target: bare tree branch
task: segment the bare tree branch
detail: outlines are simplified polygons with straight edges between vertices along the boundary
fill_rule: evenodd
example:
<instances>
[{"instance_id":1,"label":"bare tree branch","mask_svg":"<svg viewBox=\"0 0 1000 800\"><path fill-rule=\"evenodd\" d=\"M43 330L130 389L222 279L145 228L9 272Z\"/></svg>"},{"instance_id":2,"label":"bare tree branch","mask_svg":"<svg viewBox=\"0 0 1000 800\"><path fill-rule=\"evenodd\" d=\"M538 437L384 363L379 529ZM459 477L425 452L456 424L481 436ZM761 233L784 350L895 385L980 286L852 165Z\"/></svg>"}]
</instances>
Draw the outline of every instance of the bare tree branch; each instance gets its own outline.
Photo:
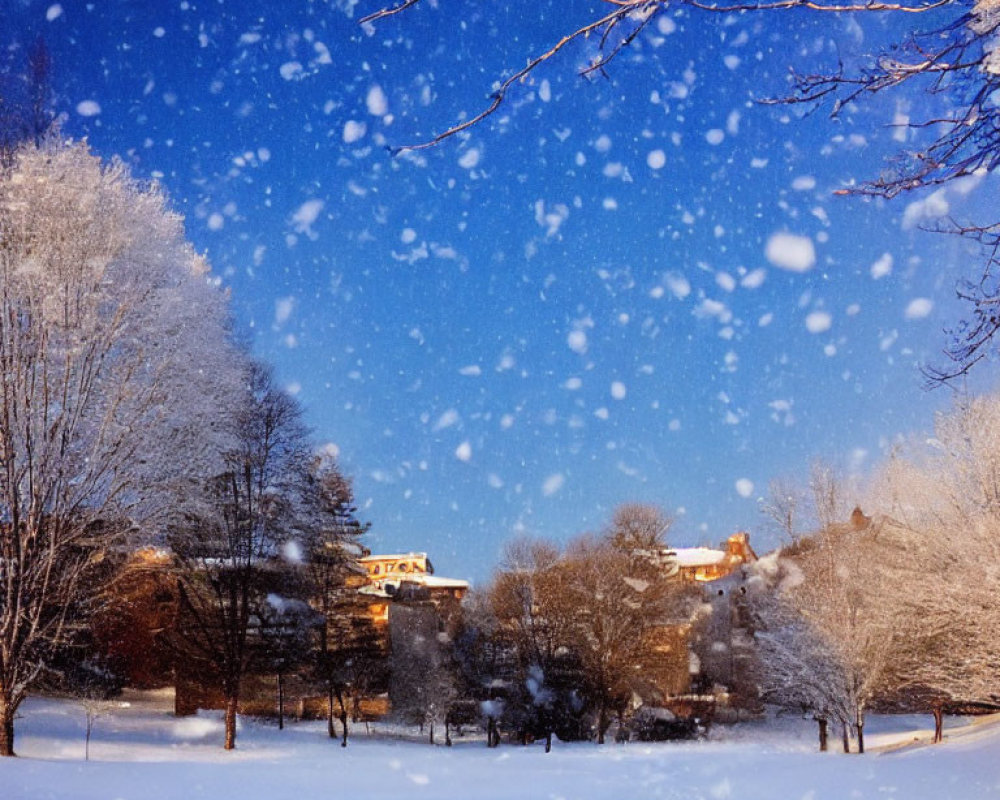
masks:
<instances>
[{"instance_id":1,"label":"bare tree branch","mask_svg":"<svg viewBox=\"0 0 1000 800\"><path fill-rule=\"evenodd\" d=\"M360 21L361 24L368 24L384 18L389 17L404 11L419 2L419 0L404 0L406 1L394 7L386 7L378 11L361 18Z\"/></svg>"},{"instance_id":2,"label":"bare tree branch","mask_svg":"<svg viewBox=\"0 0 1000 800\"><path fill-rule=\"evenodd\" d=\"M815 13L928 15L928 27L912 33L898 43L872 56L868 64L849 68L841 63L833 70L802 74L791 71L791 88L787 96L761 99L762 104L793 104L806 107L809 113L831 102L830 116L837 117L846 106L912 84L929 96L943 96L951 111L904 123L905 128L931 138L923 147L903 150L876 178L834 191L835 196L857 195L890 199L907 192L938 188L958 179L986 174L1000 167L1000 107L992 99L1000 89L1000 12L987 0L959 4L956 0L832 2L817 0L763 0L759 2L706 2L702 0L680 0L680 5L706 13L729 14L804 9ZM669 10L666 0L606 0L593 20L572 30L497 85L484 109L427 140L388 149L394 154L432 147L479 124L500 110L513 88L576 41L599 34L598 55L579 73L585 77L600 73L635 40L656 16ZM995 280L997 231L963 224L955 230L981 245L986 253L986 277L977 283L961 282L957 295L970 304L972 319L949 334L952 339L945 352L949 367L924 369L933 386L965 374L988 353L1000 325L1000 315L995 311L1000 292ZM406 0L363 17L364 25L396 15L415 5L420 0ZM954 9L954 15L944 22L931 11Z\"/></svg>"},{"instance_id":3,"label":"bare tree branch","mask_svg":"<svg viewBox=\"0 0 1000 800\"><path fill-rule=\"evenodd\" d=\"M602 0L614 10L568 33L541 55L531 58L526 65L502 82L491 94L488 106L464 122L454 125L428 140L413 144L389 147L392 154L429 148L476 125L497 112L513 85L526 79L537 67L553 58L572 42L600 31L600 55L579 73L585 77L601 71L629 46L656 15L666 10L669 4L661 0ZM837 13L854 12L889 12L922 13L947 5L953 0L914 3L898 2L824 3L813 0L776 0L769 2L704 3L699 0L683 0L683 4L704 11L724 14L802 8L816 11ZM398 5L385 7L360 19L361 24L368 24L402 13L420 1L406 0ZM633 27L620 31L621 26L631 22Z\"/></svg>"}]
</instances>

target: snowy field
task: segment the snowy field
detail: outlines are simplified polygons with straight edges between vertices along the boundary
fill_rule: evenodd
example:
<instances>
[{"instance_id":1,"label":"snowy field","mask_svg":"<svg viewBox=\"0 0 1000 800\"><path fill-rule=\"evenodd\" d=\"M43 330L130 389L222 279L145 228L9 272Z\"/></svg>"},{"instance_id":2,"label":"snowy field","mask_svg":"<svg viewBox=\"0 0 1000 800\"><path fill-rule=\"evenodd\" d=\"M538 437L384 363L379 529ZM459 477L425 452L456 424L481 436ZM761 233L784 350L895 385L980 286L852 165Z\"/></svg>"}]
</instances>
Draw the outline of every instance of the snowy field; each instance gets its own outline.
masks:
<instances>
[{"instance_id":1,"label":"snowy field","mask_svg":"<svg viewBox=\"0 0 1000 800\"><path fill-rule=\"evenodd\" d=\"M547 756L541 746L486 748L481 741L460 740L452 748L365 734L363 728L345 751L326 737L322 723L292 723L282 732L272 725L243 720L236 753L221 751L222 725L216 714L180 719L170 716L167 697L139 697L95 722L89 761L83 761L85 714L80 706L67 701L31 700L22 708L17 745L20 758L0 760L0 797L4 800L148 800L200 798L254 800L329 798L439 798L443 800L595 798L622 800L673 798L688 800L816 800L850 798L961 800L1000 797L1000 719L952 722L943 745L930 747L914 740L929 738L928 718L906 717L873 719L868 742L871 752L863 756L814 752L814 726L797 719L716 728L709 740L689 743L606 745L557 743Z\"/></svg>"}]
</instances>

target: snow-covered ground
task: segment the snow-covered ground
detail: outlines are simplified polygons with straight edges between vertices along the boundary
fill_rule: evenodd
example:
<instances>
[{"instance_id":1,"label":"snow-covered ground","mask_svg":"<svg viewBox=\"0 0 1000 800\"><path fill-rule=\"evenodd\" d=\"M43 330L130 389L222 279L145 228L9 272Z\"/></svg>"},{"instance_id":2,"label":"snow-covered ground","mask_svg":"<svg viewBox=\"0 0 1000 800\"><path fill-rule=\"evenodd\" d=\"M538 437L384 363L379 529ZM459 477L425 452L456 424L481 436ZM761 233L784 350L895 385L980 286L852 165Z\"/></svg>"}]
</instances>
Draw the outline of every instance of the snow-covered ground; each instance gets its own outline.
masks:
<instances>
[{"instance_id":1,"label":"snow-covered ground","mask_svg":"<svg viewBox=\"0 0 1000 800\"><path fill-rule=\"evenodd\" d=\"M708 740L684 743L607 745L557 743L547 756L541 746L486 748L481 741L460 740L451 748L364 734L363 727L345 750L326 737L322 723L292 723L281 732L273 725L243 720L235 753L221 750L222 730L218 714L179 719L170 716L168 697L138 696L95 722L89 761L83 761L85 712L70 701L29 700L18 719L18 759L0 759L0 799L147 800L175 799L306 800L313 798L429 798L455 800L498 798L516 800L676 798L686 800L808 800L868 798L908 800L977 800L1000 795L1000 720L953 721L942 746L902 745L929 736L927 717L873 718L868 739L871 752L863 756L814 752L814 725L801 720L781 719L716 728Z\"/></svg>"}]
</instances>

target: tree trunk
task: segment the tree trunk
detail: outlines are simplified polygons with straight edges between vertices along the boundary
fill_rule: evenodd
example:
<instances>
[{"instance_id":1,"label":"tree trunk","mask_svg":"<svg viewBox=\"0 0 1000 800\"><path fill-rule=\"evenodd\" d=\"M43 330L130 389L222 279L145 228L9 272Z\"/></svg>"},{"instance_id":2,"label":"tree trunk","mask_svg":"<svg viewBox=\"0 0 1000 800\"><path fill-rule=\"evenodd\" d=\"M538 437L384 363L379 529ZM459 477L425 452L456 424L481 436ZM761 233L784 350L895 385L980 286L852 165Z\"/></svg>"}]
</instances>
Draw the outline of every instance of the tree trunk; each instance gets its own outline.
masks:
<instances>
[{"instance_id":1,"label":"tree trunk","mask_svg":"<svg viewBox=\"0 0 1000 800\"><path fill-rule=\"evenodd\" d=\"M14 718L17 706L7 697L0 696L0 756L12 757L16 755L14 749Z\"/></svg>"},{"instance_id":2,"label":"tree trunk","mask_svg":"<svg viewBox=\"0 0 1000 800\"><path fill-rule=\"evenodd\" d=\"M429 722L429 742L432 746L434 743L434 724L433 720Z\"/></svg>"},{"instance_id":3,"label":"tree trunk","mask_svg":"<svg viewBox=\"0 0 1000 800\"><path fill-rule=\"evenodd\" d=\"M279 730L283 730L284 726L284 682L282 673L278 672L276 677L277 691L277 701L278 723Z\"/></svg>"},{"instance_id":4,"label":"tree trunk","mask_svg":"<svg viewBox=\"0 0 1000 800\"><path fill-rule=\"evenodd\" d=\"M336 736L334 721L335 716L334 713L334 690L332 686L328 686L328 706L327 711L328 733L329 738L335 738Z\"/></svg>"},{"instance_id":5,"label":"tree trunk","mask_svg":"<svg viewBox=\"0 0 1000 800\"><path fill-rule=\"evenodd\" d=\"M617 728L615 740L618 743L627 743L629 740L629 733L625 727L624 712L620 709L616 712L617 722Z\"/></svg>"},{"instance_id":6,"label":"tree trunk","mask_svg":"<svg viewBox=\"0 0 1000 800\"><path fill-rule=\"evenodd\" d=\"M828 720L825 718L817 718L817 721L819 729L819 744L820 752L828 752Z\"/></svg>"},{"instance_id":7,"label":"tree trunk","mask_svg":"<svg viewBox=\"0 0 1000 800\"><path fill-rule=\"evenodd\" d=\"M934 723L934 734L933 743L939 743L943 741L943 709L939 706L935 706L933 709Z\"/></svg>"},{"instance_id":8,"label":"tree trunk","mask_svg":"<svg viewBox=\"0 0 1000 800\"><path fill-rule=\"evenodd\" d=\"M238 701L238 695L233 695L226 698L225 715L225 737L224 750L235 750L236 734L236 721Z\"/></svg>"},{"instance_id":9,"label":"tree trunk","mask_svg":"<svg viewBox=\"0 0 1000 800\"><path fill-rule=\"evenodd\" d=\"M602 703L599 708L598 729L598 734L597 743L601 745L605 744L605 733L609 724L606 705Z\"/></svg>"},{"instance_id":10,"label":"tree trunk","mask_svg":"<svg viewBox=\"0 0 1000 800\"><path fill-rule=\"evenodd\" d=\"M445 743L447 747L452 747L452 741L450 735L450 723L448 718L446 715L445 720Z\"/></svg>"},{"instance_id":11,"label":"tree trunk","mask_svg":"<svg viewBox=\"0 0 1000 800\"><path fill-rule=\"evenodd\" d=\"M348 714L341 685L337 684L332 688L340 709L339 718L342 728L342 738L341 747L346 749L348 737Z\"/></svg>"},{"instance_id":12,"label":"tree trunk","mask_svg":"<svg viewBox=\"0 0 1000 800\"><path fill-rule=\"evenodd\" d=\"M842 741L843 749L844 753L850 753L850 747L849 738L848 725L847 721L842 721Z\"/></svg>"},{"instance_id":13,"label":"tree trunk","mask_svg":"<svg viewBox=\"0 0 1000 800\"><path fill-rule=\"evenodd\" d=\"M863 717L859 717L859 718L855 725L858 743L858 754L864 754L864 736L863 732L864 726L864 722Z\"/></svg>"},{"instance_id":14,"label":"tree trunk","mask_svg":"<svg viewBox=\"0 0 1000 800\"><path fill-rule=\"evenodd\" d=\"M545 753L551 753L552 735L552 731L550 730L546 732Z\"/></svg>"},{"instance_id":15,"label":"tree trunk","mask_svg":"<svg viewBox=\"0 0 1000 800\"><path fill-rule=\"evenodd\" d=\"M342 738L341 747L346 749L348 740L348 713L342 708L340 718L342 729Z\"/></svg>"},{"instance_id":16,"label":"tree trunk","mask_svg":"<svg viewBox=\"0 0 1000 800\"><path fill-rule=\"evenodd\" d=\"M89 708L87 712L85 738L85 761L89 761L89 748L91 737L94 721L94 714Z\"/></svg>"}]
</instances>

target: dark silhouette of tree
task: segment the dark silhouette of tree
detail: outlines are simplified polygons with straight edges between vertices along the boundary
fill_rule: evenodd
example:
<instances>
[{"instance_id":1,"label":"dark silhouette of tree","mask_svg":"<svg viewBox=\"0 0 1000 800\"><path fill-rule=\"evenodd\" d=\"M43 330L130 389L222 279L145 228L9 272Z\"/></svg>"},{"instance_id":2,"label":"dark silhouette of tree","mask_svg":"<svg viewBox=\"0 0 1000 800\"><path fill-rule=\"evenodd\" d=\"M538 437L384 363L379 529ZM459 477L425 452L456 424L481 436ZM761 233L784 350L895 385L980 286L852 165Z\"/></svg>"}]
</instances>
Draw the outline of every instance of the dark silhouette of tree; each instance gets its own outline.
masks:
<instances>
[{"instance_id":1,"label":"dark silhouette of tree","mask_svg":"<svg viewBox=\"0 0 1000 800\"><path fill-rule=\"evenodd\" d=\"M38 147L55 124L52 88L52 63L50 53L43 37L39 36L25 51L14 49L6 65L0 64L0 163L9 163L17 146L27 141ZM24 63L18 63L17 58L24 51Z\"/></svg>"},{"instance_id":2,"label":"dark silhouette of tree","mask_svg":"<svg viewBox=\"0 0 1000 800\"><path fill-rule=\"evenodd\" d=\"M370 527L357 521L350 481L341 473L335 461L328 455L319 455L313 459L305 479L305 484L296 518L297 537L302 547L302 557L309 584L310 601L322 619L318 641L313 654L312 675L323 686L327 697L327 722L330 739L335 737L335 701L338 706L342 730L342 746L346 747L348 738L348 693L366 690L377 676L379 661L384 661L378 639L366 614L365 604L358 594L359 583L356 578L364 572L357 559L368 553L358 540Z\"/></svg>"},{"instance_id":3,"label":"dark silhouette of tree","mask_svg":"<svg viewBox=\"0 0 1000 800\"><path fill-rule=\"evenodd\" d=\"M463 600L462 614L453 637L453 651L463 696L477 704L478 715L487 734L487 747L497 747L500 742L498 723L505 704L506 692L512 672L513 660L509 641L503 637L486 592L471 591Z\"/></svg>"},{"instance_id":4,"label":"dark silhouette of tree","mask_svg":"<svg viewBox=\"0 0 1000 800\"><path fill-rule=\"evenodd\" d=\"M322 656L319 673L332 697L328 695L328 732L333 736L333 698L337 701L342 733L341 746L346 746L348 738L348 719L358 723L362 714L362 702L365 698L386 693L389 688L389 659L385 638L365 611L355 605L352 611L347 611L340 617L329 649Z\"/></svg>"},{"instance_id":5,"label":"dark silhouette of tree","mask_svg":"<svg viewBox=\"0 0 1000 800\"><path fill-rule=\"evenodd\" d=\"M502 726L517 733L523 743L530 737L546 739L546 752L550 751L556 718L556 706L560 699L551 685L557 657L567 641L569 620L562 615L564 607L554 602L561 592L560 551L553 543L539 539L517 539L506 546L502 563L487 591L492 614L496 621L495 634L510 654L506 679L507 689L501 720Z\"/></svg>"},{"instance_id":6,"label":"dark silhouette of tree","mask_svg":"<svg viewBox=\"0 0 1000 800\"><path fill-rule=\"evenodd\" d=\"M190 659L203 663L217 679L225 700L225 749L235 748L237 711L243 679L262 654L263 621L268 614L269 595L283 596L286 566L280 546L288 538L291 510L307 455L305 429L300 420L300 409L293 399L275 386L271 370L253 362L247 367L245 396L237 399L228 434L229 442L221 457L226 470L194 489L171 529L168 542L174 556L179 600L179 619L174 631L175 647Z\"/></svg>"}]
</instances>

